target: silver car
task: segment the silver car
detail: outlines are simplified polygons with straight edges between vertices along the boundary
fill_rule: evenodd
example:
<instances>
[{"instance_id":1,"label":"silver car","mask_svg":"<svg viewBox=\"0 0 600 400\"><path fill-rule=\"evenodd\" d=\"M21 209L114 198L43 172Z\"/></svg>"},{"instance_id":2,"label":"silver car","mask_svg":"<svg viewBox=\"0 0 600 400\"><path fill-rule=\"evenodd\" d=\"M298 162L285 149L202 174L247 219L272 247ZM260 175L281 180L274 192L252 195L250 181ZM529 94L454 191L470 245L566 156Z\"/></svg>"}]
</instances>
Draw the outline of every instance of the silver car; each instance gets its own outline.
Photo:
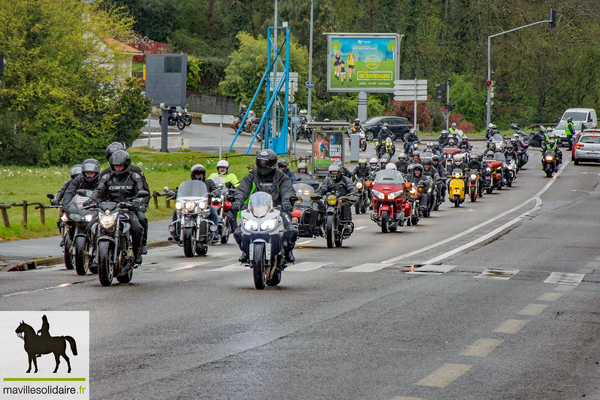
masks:
<instances>
[{"instance_id":1,"label":"silver car","mask_svg":"<svg viewBox=\"0 0 600 400\"><path fill-rule=\"evenodd\" d=\"M595 131L584 132L576 143L574 151L574 164L577 165L581 162L600 162L600 130Z\"/></svg>"}]
</instances>

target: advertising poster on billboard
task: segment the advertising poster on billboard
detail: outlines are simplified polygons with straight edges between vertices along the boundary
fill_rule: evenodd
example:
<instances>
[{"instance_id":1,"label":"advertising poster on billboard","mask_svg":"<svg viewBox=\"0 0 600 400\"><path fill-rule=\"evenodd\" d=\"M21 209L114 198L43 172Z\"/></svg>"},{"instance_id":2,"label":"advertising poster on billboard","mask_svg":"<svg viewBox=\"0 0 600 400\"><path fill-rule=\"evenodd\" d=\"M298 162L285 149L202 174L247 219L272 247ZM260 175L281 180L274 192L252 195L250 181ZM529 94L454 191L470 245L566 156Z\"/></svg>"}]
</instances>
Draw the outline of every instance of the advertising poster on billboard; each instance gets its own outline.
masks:
<instances>
[{"instance_id":1,"label":"advertising poster on billboard","mask_svg":"<svg viewBox=\"0 0 600 400\"><path fill-rule=\"evenodd\" d=\"M332 92L394 92L394 82L397 78L397 60L399 41L398 35L358 36L329 34L328 39L329 56L328 63L328 90Z\"/></svg>"},{"instance_id":2,"label":"advertising poster on billboard","mask_svg":"<svg viewBox=\"0 0 600 400\"><path fill-rule=\"evenodd\" d=\"M315 132L315 135L313 143L314 167L314 175L327 175L329 166L336 161L342 161L344 132L340 131L324 131L322 132Z\"/></svg>"}]
</instances>

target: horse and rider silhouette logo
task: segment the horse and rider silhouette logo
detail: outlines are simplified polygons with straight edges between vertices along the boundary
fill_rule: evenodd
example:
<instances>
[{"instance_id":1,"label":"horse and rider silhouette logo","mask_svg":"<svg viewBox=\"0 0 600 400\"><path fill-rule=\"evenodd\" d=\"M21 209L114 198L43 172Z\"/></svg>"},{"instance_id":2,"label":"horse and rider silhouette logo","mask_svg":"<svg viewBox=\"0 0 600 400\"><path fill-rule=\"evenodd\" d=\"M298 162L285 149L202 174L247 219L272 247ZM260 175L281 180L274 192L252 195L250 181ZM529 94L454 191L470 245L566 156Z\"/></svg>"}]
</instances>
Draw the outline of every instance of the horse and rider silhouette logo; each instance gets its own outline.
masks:
<instances>
[{"instance_id":1,"label":"horse and rider silhouette logo","mask_svg":"<svg viewBox=\"0 0 600 400\"><path fill-rule=\"evenodd\" d=\"M56 366L53 373L57 373L59 367L61 355L68 364L68 373L71 373L70 359L66 354L67 342L68 342L74 355L77 356L77 347L74 338L70 336L50 336L49 329L49 324L47 316L43 314L41 329L36 332L33 327L22 321L15 331L18 337L24 340L24 348L28 355L29 369L25 372L30 373L31 371L32 361L35 368L34 374L38 372L37 357L47 354L53 353L55 358Z\"/></svg>"}]
</instances>

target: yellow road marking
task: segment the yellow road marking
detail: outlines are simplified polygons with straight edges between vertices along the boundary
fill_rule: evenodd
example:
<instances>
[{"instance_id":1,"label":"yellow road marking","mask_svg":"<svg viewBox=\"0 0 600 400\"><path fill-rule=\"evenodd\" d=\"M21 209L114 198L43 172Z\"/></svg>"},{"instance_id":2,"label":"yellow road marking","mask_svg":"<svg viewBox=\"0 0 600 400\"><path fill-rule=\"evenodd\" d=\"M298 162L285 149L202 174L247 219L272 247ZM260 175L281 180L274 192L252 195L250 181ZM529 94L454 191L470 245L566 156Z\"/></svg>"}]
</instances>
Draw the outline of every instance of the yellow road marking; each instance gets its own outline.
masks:
<instances>
[{"instance_id":1,"label":"yellow road marking","mask_svg":"<svg viewBox=\"0 0 600 400\"><path fill-rule=\"evenodd\" d=\"M546 301L555 301L559 299L565 293L553 292L547 292L538 298L537 300Z\"/></svg>"},{"instance_id":2,"label":"yellow road marking","mask_svg":"<svg viewBox=\"0 0 600 400\"><path fill-rule=\"evenodd\" d=\"M528 320L523 320L509 319L502 324L497 328L493 332L500 333L515 334L529 322Z\"/></svg>"},{"instance_id":3,"label":"yellow road marking","mask_svg":"<svg viewBox=\"0 0 600 400\"><path fill-rule=\"evenodd\" d=\"M571 291L575 289L575 286L567 285L560 285L553 289L556 291L563 292L567 292Z\"/></svg>"},{"instance_id":4,"label":"yellow road marking","mask_svg":"<svg viewBox=\"0 0 600 400\"><path fill-rule=\"evenodd\" d=\"M472 365L452 364L445 364L433 373L419 381L417 385L425 386L440 387L442 388L447 386L465 373L471 369Z\"/></svg>"},{"instance_id":5,"label":"yellow road marking","mask_svg":"<svg viewBox=\"0 0 600 400\"><path fill-rule=\"evenodd\" d=\"M459 354L464 356L481 357L485 357L491 353L494 349L505 341L501 339L479 339L477 341Z\"/></svg>"},{"instance_id":6,"label":"yellow road marking","mask_svg":"<svg viewBox=\"0 0 600 400\"><path fill-rule=\"evenodd\" d=\"M536 316L543 312L547 307L548 309L548 305L534 304L529 304L529 305L519 312L519 314L524 315Z\"/></svg>"}]
</instances>

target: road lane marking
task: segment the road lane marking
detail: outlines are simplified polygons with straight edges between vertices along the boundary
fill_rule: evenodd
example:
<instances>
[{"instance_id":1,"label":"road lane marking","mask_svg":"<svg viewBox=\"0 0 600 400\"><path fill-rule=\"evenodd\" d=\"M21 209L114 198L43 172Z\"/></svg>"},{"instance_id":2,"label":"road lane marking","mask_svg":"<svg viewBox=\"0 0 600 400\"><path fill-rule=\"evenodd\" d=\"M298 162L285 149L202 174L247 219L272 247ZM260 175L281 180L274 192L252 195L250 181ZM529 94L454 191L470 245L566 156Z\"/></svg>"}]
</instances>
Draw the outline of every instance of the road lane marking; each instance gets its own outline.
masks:
<instances>
[{"instance_id":1,"label":"road lane marking","mask_svg":"<svg viewBox=\"0 0 600 400\"><path fill-rule=\"evenodd\" d=\"M466 249L476 245L490 238L495 236L503 231L539 209L543 203L540 196L548 190L569 163L569 159L561 168L541 190L537 194L518 205L510 209L461 233L441 241L406 254L384 261L382 263L394 263L401 260L441 246L445 244L456 240L492 223L501 218L523 207L533 201L537 201L534 208L524 213L498 228L488 234L485 235L453 250L443 254L425 262L424 264L433 264L443 260Z\"/></svg>"},{"instance_id":2,"label":"road lane marking","mask_svg":"<svg viewBox=\"0 0 600 400\"><path fill-rule=\"evenodd\" d=\"M354 267L342 270L339 272L358 272L365 273L378 271L385 268L393 266L391 264L373 263L366 263Z\"/></svg>"},{"instance_id":3,"label":"road lane marking","mask_svg":"<svg viewBox=\"0 0 600 400\"><path fill-rule=\"evenodd\" d=\"M318 262L302 262L302 263L291 265L286 268L285 271L296 272L305 272L321 268L322 267L328 265L333 264L333 262L326 263Z\"/></svg>"},{"instance_id":4,"label":"road lane marking","mask_svg":"<svg viewBox=\"0 0 600 400\"><path fill-rule=\"evenodd\" d=\"M588 262L586 265L586 267L594 269L600 267L600 261L591 261L593 262Z\"/></svg>"},{"instance_id":5,"label":"road lane marking","mask_svg":"<svg viewBox=\"0 0 600 400\"><path fill-rule=\"evenodd\" d=\"M497 328L492 332L498 333L515 334L527 324L530 320L523 320L509 319L503 323Z\"/></svg>"},{"instance_id":6,"label":"road lane marking","mask_svg":"<svg viewBox=\"0 0 600 400\"><path fill-rule=\"evenodd\" d=\"M397 396L391 399L392 400L425 400L427 399L421 398L407 397Z\"/></svg>"},{"instance_id":7,"label":"road lane marking","mask_svg":"<svg viewBox=\"0 0 600 400\"><path fill-rule=\"evenodd\" d=\"M203 265L208 264L210 263L208 262L198 262L194 263L185 263L179 267L168 270L167 271L169 272L173 272L188 269Z\"/></svg>"},{"instance_id":8,"label":"road lane marking","mask_svg":"<svg viewBox=\"0 0 600 400\"><path fill-rule=\"evenodd\" d=\"M571 285L576 286L581 282L585 275L583 274L564 273L558 272L554 272L543 282L545 283L567 285Z\"/></svg>"},{"instance_id":9,"label":"road lane marking","mask_svg":"<svg viewBox=\"0 0 600 400\"><path fill-rule=\"evenodd\" d=\"M355 228L355 230L360 230L365 228L367 226L362 226Z\"/></svg>"},{"instance_id":10,"label":"road lane marking","mask_svg":"<svg viewBox=\"0 0 600 400\"><path fill-rule=\"evenodd\" d=\"M548 305L536 304L530 304L527 306L518 313L521 315L525 315L534 316L538 315L543 312L547 307L548 309Z\"/></svg>"},{"instance_id":11,"label":"road lane marking","mask_svg":"<svg viewBox=\"0 0 600 400\"><path fill-rule=\"evenodd\" d=\"M545 301L555 301L562 297L563 293L555 292L548 292L538 297L537 301L538 300Z\"/></svg>"},{"instance_id":12,"label":"road lane marking","mask_svg":"<svg viewBox=\"0 0 600 400\"><path fill-rule=\"evenodd\" d=\"M433 373L419 381L416 385L426 386L430 386L444 388L464 374L471 369L472 365L452 364L445 364Z\"/></svg>"},{"instance_id":13,"label":"road lane marking","mask_svg":"<svg viewBox=\"0 0 600 400\"><path fill-rule=\"evenodd\" d=\"M575 289L575 286L565 285L560 285L556 287L555 286L554 290L560 292L567 292L571 291Z\"/></svg>"},{"instance_id":14,"label":"road lane marking","mask_svg":"<svg viewBox=\"0 0 600 400\"><path fill-rule=\"evenodd\" d=\"M214 269L208 270L210 271L225 272L229 272L244 271L249 269L249 268L238 263L236 264L232 264L222 267Z\"/></svg>"},{"instance_id":15,"label":"road lane marking","mask_svg":"<svg viewBox=\"0 0 600 400\"><path fill-rule=\"evenodd\" d=\"M508 280L517 274L519 270L506 269L494 268L489 268L485 270L480 274L475 276L475 278L495 279L500 280Z\"/></svg>"},{"instance_id":16,"label":"road lane marking","mask_svg":"<svg viewBox=\"0 0 600 400\"><path fill-rule=\"evenodd\" d=\"M600 261L600 256L599 256L594 259Z\"/></svg>"},{"instance_id":17,"label":"road lane marking","mask_svg":"<svg viewBox=\"0 0 600 400\"><path fill-rule=\"evenodd\" d=\"M17 292L0 295L0 298L3 298L15 296L19 295L35 293L44 291L49 290L67 287L76 284L88 282L94 280L98 279L97 278L94 278L83 281L74 282L70 283L66 283L55 286L49 287L33 290Z\"/></svg>"},{"instance_id":18,"label":"road lane marking","mask_svg":"<svg viewBox=\"0 0 600 400\"><path fill-rule=\"evenodd\" d=\"M303 245L308 244L314 241L315 240L307 240L305 241L296 243L296 245Z\"/></svg>"},{"instance_id":19,"label":"road lane marking","mask_svg":"<svg viewBox=\"0 0 600 400\"><path fill-rule=\"evenodd\" d=\"M415 272L424 273L434 273L441 274L446 273L457 267L454 265L448 265L440 264L438 265L428 264L420 267L415 268L414 270Z\"/></svg>"},{"instance_id":20,"label":"road lane marking","mask_svg":"<svg viewBox=\"0 0 600 400\"><path fill-rule=\"evenodd\" d=\"M485 357L491 353L494 349L505 341L502 339L480 339L476 341L476 342L459 354L465 356L478 357Z\"/></svg>"},{"instance_id":21,"label":"road lane marking","mask_svg":"<svg viewBox=\"0 0 600 400\"><path fill-rule=\"evenodd\" d=\"M583 268L581 269L575 272L582 274L592 274L594 271L594 269Z\"/></svg>"}]
</instances>

